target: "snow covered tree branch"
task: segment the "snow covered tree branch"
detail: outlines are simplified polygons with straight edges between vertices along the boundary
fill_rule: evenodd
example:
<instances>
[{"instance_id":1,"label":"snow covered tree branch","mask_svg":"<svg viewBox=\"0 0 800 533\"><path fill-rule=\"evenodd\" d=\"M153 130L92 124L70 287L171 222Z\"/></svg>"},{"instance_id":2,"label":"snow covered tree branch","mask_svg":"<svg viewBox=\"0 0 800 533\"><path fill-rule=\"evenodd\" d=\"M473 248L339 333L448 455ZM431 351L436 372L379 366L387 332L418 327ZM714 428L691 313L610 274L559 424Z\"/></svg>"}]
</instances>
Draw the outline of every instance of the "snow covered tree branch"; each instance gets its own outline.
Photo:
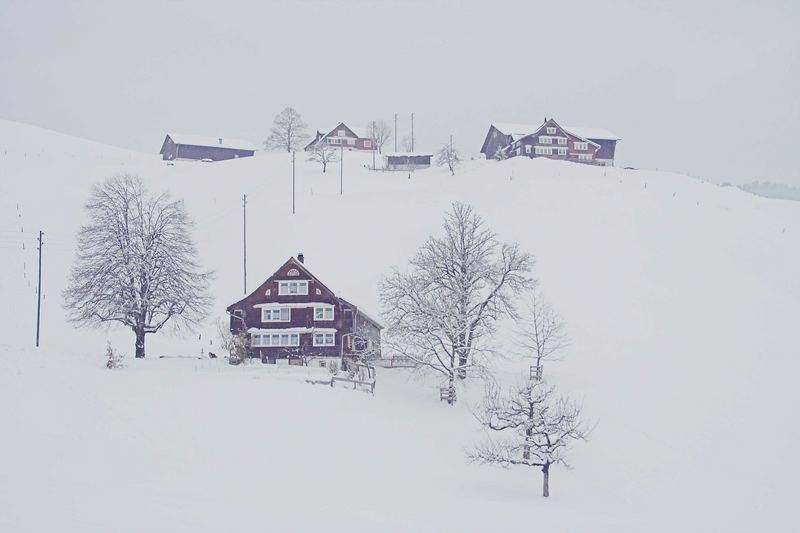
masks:
<instances>
[{"instance_id":1,"label":"snow covered tree branch","mask_svg":"<svg viewBox=\"0 0 800 533\"><path fill-rule=\"evenodd\" d=\"M370 123L367 129L368 136L373 142L379 153L382 153L382 148L387 141L392 138L392 128L384 121L379 119L371 122Z\"/></svg>"},{"instance_id":2,"label":"snow covered tree branch","mask_svg":"<svg viewBox=\"0 0 800 533\"><path fill-rule=\"evenodd\" d=\"M498 437L475 447L469 454L470 459L477 462L507 465L518 465L539 468L543 474L543 497L549 497L549 474L551 465L560 464L568 467L567 458L571 444L575 441L586 441L590 431L582 421L580 407L566 397L556 397L554 388L540 380L530 380L518 386L509 395L501 395L497 388L490 387L478 416L479 420L486 429L499 433Z\"/></svg>"},{"instance_id":3,"label":"snow covered tree branch","mask_svg":"<svg viewBox=\"0 0 800 533\"><path fill-rule=\"evenodd\" d=\"M207 294L211 273L201 269L197 261L195 248L190 235L191 222L181 202L171 200L167 194L149 195L138 176L118 175L94 186L86 206L89 222L78 232L78 250L68 286L63 295L70 319L80 325L116 322L131 328L136 336L135 353L137 358L145 357L145 335L157 332L170 321L175 327L193 325L204 318L210 300Z\"/></svg>"},{"instance_id":4,"label":"snow covered tree branch","mask_svg":"<svg viewBox=\"0 0 800 533\"><path fill-rule=\"evenodd\" d=\"M540 376L543 362L549 359L553 359L558 352L568 345L568 340L562 320L552 307L544 298L538 284L534 283L529 295L524 311L517 320L520 339L519 343L526 354L533 357L534 365Z\"/></svg>"},{"instance_id":5,"label":"snow covered tree branch","mask_svg":"<svg viewBox=\"0 0 800 533\"><path fill-rule=\"evenodd\" d=\"M338 149L336 149L324 142L316 142L308 152L307 161L316 162L322 165L323 173L326 173L327 165L338 161Z\"/></svg>"},{"instance_id":6,"label":"snow covered tree branch","mask_svg":"<svg viewBox=\"0 0 800 533\"><path fill-rule=\"evenodd\" d=\"M455 173L455 168L461 163L461 159L457 149L453 145L451 136L450 142L442 146L437 154L436 164L439 166L447 166L453 176Z\"/></svg>"},{"instance_id":7,"label":"snow covered tree branch","mask_svg":"<svg viewBox=\"0 0 800 533\"><path fill-rule=\"evenodd\" d=\"M264 143L267 150L284 150L288 152L296 151L302 148L303 142L308 139L307 128L306 124L302 119L300 114L293 107L287 107L275 117L274 122L267 139Z\"/></svg>"},{"instance_id":8,"label":"snow covered tree branch","mask_svg":"<svg viewBox=\"0 0 800 533\"><path fill-rule=\"evenodd\" d=\"M480 367L492 350L485 341L494 333L495 322L502 316L516 316L514 301L516 294L532 285L529 273L534 259L515 244L499 243L494 232L487 228L483 219L466 204L454 203L444 222L444 235L428 238L411 262L407 272L396 271L382 280L381 299L388 323L386 342L393 350L409 358L419 366L441 373L453 387L455 377L466 378L468 368Z\"/></svg>"}]
</instances>

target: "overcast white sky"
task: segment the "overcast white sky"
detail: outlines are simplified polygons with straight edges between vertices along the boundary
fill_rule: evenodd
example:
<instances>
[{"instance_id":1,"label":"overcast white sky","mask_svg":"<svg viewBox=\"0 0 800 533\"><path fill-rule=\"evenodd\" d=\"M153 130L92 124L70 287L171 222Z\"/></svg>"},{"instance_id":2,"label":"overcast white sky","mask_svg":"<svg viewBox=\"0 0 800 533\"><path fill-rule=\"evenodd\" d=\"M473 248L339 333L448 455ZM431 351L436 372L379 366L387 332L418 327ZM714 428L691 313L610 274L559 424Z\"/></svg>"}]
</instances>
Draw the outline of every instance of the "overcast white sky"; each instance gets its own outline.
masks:
<instances>
[{"instance_id":1,"label":"overcast white sky","mask_svg":"<svg viewBox=\"0 0 800 533\"><path fill-rule=\"evenodd\" d=\"M287 105L297 107L311 128L343 121L358 127L377 117L391 123L394 113L400 113L400 137L407 133L409 112L415 112L418 148L433 150L452 133L463 152L477 153L491 121L535 123L550 115L563 124L606 127L622 137L617 160L621 164L681 171L719 181L771 180L800 185L795 133L800 127L800 1L665 2L596 0L462 1L315 0L243 2L225 1L126 1L45 2L0 0L0 117L156 154L167 131L264 140L274 115Z\"/></svg>"}]
</instances>

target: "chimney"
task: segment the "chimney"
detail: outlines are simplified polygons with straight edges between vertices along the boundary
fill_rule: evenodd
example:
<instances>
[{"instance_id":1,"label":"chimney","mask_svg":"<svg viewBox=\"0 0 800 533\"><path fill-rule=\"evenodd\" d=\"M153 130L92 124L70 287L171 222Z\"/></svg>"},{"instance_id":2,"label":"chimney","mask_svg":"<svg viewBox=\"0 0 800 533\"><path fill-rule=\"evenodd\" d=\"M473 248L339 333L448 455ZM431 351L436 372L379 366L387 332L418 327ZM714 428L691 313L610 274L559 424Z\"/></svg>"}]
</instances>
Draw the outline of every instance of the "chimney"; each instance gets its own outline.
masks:
<instances>
[{"instance_id":1,"label":"chimney","mask_svg":"<svg viewBox=\"0 0 800 533\"><path fill-rule=\"evenodd\" d=\"M297 258L300 263L304 263L304 255L301 251L299 254L298 252Z\"/></svg>"},{"instance_id":2,"label":"chimney","mask_svg":"<svg viewBox=\"0 0 800 533\"><path fill-rule=\"evenodd\" d=\"M218 141L219 139L219 144L222 145L223 143L223 138L219 138Z\"/></svg>"}]
</instances>

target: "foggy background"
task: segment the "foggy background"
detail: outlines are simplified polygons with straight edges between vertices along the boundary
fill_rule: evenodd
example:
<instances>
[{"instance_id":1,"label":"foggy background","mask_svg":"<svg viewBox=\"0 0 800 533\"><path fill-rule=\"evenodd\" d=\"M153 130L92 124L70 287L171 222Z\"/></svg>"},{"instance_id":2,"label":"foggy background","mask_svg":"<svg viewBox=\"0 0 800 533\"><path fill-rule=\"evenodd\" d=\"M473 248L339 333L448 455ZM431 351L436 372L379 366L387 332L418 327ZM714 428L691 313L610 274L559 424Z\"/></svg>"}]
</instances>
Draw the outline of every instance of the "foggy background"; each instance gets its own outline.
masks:
<instances>
[{"instance_id":1,"label":"foggy background","mask_svg":"<svg viewBox=\"0 0 800 533\"><path fill-rule=\"evenodd\" d=\"M456 145L467 155L477 154L491 121L538 123L547 115L566 125L605 127L623 138L617 149L617 164L679 171L721 182L778 181L800 186L794 134L800 125L800 42L798 2L783 2L527 1L269 1L248 3L227 1L44 2L0 0L0 116L111 144L156 154L167 131L248 139L261 145L276 114L288 105L297 108L312 130L342 121L357 127L380 117L392 125L394 113L400 114L399 139L409 133L409 113L415 112L416 148L433 151L453 133Z\"/></svg>"}]
</instances>

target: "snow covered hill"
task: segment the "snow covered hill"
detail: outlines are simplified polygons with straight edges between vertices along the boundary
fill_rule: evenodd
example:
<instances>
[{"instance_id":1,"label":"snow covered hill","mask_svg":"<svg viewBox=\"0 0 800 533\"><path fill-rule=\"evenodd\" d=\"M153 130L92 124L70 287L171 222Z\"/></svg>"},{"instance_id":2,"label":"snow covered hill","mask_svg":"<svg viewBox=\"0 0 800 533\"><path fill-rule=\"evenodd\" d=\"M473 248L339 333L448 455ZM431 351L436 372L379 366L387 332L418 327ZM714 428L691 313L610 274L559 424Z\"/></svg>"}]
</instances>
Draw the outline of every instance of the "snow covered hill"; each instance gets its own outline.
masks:
<instances>
[{"instance_id":1,"label":"snow covered hill","mask_svg":"<svg viewBox=\"0 0 800 533\"><path fill-rule=\"evenodd\" d=\"M180 161L169 167L155 155L137 153L0 120L0 425L0 531L242 531L246 530L449 531L792 531L800 422L795 378L800 372L796 333L800 302L800 204L770 200L671 173L600 168L547 160L467 161L454 178L438 168L414 173L373 173L365 169L369 156L346 153L341 197L338 164L323 175L319 166L297 157L297 214L291 215L291 160L287 154L258 154L252 158L209 164ZM438 403L435 379L416 379L404 370L381 370L375 396L308 385L302 380L315 370L228 366L221 360L157 359L157 355L196 355L216 345L215 325L228 305L242 296L241 201L248 194L248 288L252 289L290 256L304 251L308 267L335 291L378 314L377 284L383 274L406 262L455 199L471 203L503 239L517 241L537 258L535 272L548 298L565 318L572 342L563 360L547 369L558 386L579 398L596 428L589 443L576 445L572 471L553 470L550 500L539 498L539 474L467 464L463 450L483 436L469 411L483 391L479 381L470 382L455 409ZM200 332L150 336L147 359L112 373L102 367L106 339L130 355L133 335L123 330L80 330L67 323L60 302L90 185L120 171L137 174L153 189L166 189L187 203L204 265L214 270L214 312ZM42 348L33 349L36 294L36 234L44 230ZM508 327L498 333L510 356L495 368L501 381L513 382L529 364L512 353Z\"/></svg>"}]
</instances>

